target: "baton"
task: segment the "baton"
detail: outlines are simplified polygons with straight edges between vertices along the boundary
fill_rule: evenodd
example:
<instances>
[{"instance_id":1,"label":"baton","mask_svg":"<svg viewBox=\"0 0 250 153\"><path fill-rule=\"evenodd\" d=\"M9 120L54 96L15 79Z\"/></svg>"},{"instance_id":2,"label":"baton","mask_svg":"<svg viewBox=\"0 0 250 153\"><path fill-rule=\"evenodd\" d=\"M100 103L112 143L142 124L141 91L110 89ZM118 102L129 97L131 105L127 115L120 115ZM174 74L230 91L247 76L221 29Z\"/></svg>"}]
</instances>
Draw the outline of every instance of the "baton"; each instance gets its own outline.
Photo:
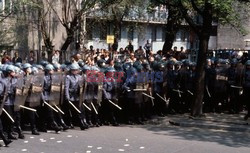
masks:
<instances>
[{"instance_id":1,"label":"baton","mask_svg":"<svg viewBox=\"0 0 250 153\"><path fill-rule=\"evenodd\" d=\"M242 89L242 87L238 86L231 85L232 88Z\"/></svg>"},{"instance_id":2,"label":"baton","mask_svg":"<svg viewBox=\"0 0 250 153\"><path fill-rule=\"evenodd\" d=\"M96 114L98 115L98 113L95 107L91 101L91 104Z\"/></svg>"},{"instance_id":3,"label":"baton","mask_svg":"<svg viewBox=\"0 0 250 153\"><path fill-rule=\"evenodd\" d=\"M152 99L156 99L155 98L143 92L142 94Z\"/></svg>"},{"instance_id":4,"label":"baton","mask_svg":"<svg viewBox=\"0 0 250 153\"><path fill-rule=\"evenodd\" d=\"M65 113L56 105L54 105L58 111L64 115Z\"/></svg>"},{"instance_id":5,"label":"baton","mask_svg":"<svg viewBox=\"0 0 250 153\"><path fill-rule=\"evenodd\" d=\"M184 93L182 91L173 89L173 91L178 92L179 97L181 97L181 93Z\"/></svg>"},{"instance_id":6,"label":"baton","mask_svg":"<svg viewBox=\"0 0 250 153\"><path fill-rule=\"evenodd\" d=\"M22 105L20 105L21 108L35 112L37 111L37 110L27 107L26 107Z\"/></svg>"},{"instance_id":7,"label":"baton","mask_svg":"<svg viewBox=\"0 0 250 153\"><path fill-rule=\"evenodd\" d=\"M187 90L188 93L192 95L195 95L189 90Z\"/></svg>"},{"instance_id":8,"label":"baton","mask_svg":"<svg viewBox=\"0 0 250 153\"><path fill-rule=\"evenodd\" d=\"M152 106L154 106L154 100L151 98ZM152 92L150 90L150 97L152 94Z\"/></svg>"},{"instance_id":9,"label":"baton","mask_svg":"<svg viewBox=\"0 0 250 153\"><path fill-rule=\"evenodd\" d=\"M161 99L167 103L169 103L165 100L167 99L165 99L157 93L156 94L157 96L161 98Z\"/></svg>"},{"instance_id":10,"label":"baton","mask_svg":"<svg viewBox=\"0 0 250 153\"><path fill-rule=\"evenodd\" d=\"M45 101L44 102L45 104L53 110L58 113L58 111Z\"/></svg>"},{"instance_id":11,"label":"baton","mask_svg":"<svg viewBox=\"0 0 250 153\"><path fill-rule=\"evenodd\" d=\"M92 110L84 103L83 102L84 107L85 107L90 111Z\"/></svg>"},{"instance_id":12,"label":"baton","mask_svg":"<svg viewBox=\"0 0 250 153\"><path fill-rule=\"evenodd\" d=\"M208 94L208 95L211 99L211 95L207 86L206 85L206 90Z\"/></svg>"},{"instance_id":13,"label":"baton","mask_svg":"<svg viewBox=\"0 0 250 153\"><path fill-rule=\"evenodd\" d=\"M68 101L73 108L79 113L81 113L81 111L75 107L75 105L70 101Z\"/></svg>"},{"instance_id":14,"label":"baton","mask_svg":"<svg viewBox=\"0 0 250 153\"><path fill-rule=\"evenodd\" d=\"M147 91L147 89L133 89L133 91Z\"/></svg>"},{"instance_id":15,"label":"baton","mask_svg":"<svg viewBox=\"0 0 250 153\"><path fill-rule=\"evenodd\" d=\"M2 109L4 112L14 124L15 121L14 120L8 112L3 108Z\"/></svg>"},{"instance_id":16,"label":"baton","mask_svg":"<svg viewBox=\"0 0 250 153\"><path fill-rule=\"evenodd\" d=\"M119 109L122 110L122 108L116 104L114 103L110 100L108 100L109 102Z\"/></svg>"},{"instance_id":17,"label":"baton","mask_svg":"<svg viewBox=\"0 0 250 153\"><path fill-rule=\"evenodd\" d=\"M168 106L170 99L171 98L166 99L166 96L164 94L164 98L166 101Z\"/></svg>"}]
</instances>

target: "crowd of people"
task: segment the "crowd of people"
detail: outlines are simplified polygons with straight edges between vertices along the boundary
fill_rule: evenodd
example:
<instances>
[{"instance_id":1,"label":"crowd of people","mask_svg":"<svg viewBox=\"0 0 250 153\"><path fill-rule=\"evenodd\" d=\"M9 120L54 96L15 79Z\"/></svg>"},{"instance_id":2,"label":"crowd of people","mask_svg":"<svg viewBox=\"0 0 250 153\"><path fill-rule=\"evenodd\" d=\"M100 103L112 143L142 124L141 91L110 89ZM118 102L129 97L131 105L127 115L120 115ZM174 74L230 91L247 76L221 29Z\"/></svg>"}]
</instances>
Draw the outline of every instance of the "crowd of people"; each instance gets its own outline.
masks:
<instances>
[{"instance_id":1,"label":"crowd of people","mask_svg":"<svg viewBox=\"0 0 250 153\"><path fill-rule=\"evenodd\" d=\"M188 60L184 51L177 52L176 48L172 51L166 54L159 50L155 55L151 50L151 46L147 41L147 44L135 51L131 44L123 50L122 48L117 51L110 51L103 49L94 49L92 46L82 54L76 54L71 57L71 61L67 61L63 64L59 64L59 52L54 52L51 63L43 59L39 64L35 63L35 56L29 56L27 63L23 63L16 52L15 57L11 60L6 58L2 58L0 86L0 93L1 97L0 104L0 135L6 146L14 139L25 139L22 129L30 128L32 134L37 135L50 129L56 132L63 131L79 126L81 130L104 125L110 125L117 126L121 123L132 124L142 124L154 115L163 116L168 114L185 113L190 112L194 95L194 86L196 74L196 63ZM249 108L249 102L243 103L244 99L249 101L250 91L250 61L243 62L238 58L233 58L229 60L221 59L207 59L205 84L204 103L204 112L219 112L226 111L230 113L238 113L243 110L245 105ZM245 118L246 120L250 116L249 111Z\"/></svg>"}]
</instances>

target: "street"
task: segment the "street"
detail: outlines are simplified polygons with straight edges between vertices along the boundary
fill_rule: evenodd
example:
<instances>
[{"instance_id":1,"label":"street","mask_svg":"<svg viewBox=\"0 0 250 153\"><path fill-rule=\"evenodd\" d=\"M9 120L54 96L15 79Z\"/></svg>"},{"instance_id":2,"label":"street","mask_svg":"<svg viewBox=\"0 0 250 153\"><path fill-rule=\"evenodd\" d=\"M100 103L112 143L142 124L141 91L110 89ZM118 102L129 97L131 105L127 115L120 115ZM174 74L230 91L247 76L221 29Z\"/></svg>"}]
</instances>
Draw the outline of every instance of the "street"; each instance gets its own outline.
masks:
<instances>
[{"instance_id":1,"label":"street","mask_svg":"<svg viewBox=\"0 0 250 153\"><path fill-rule=\"evenodd\" d=\"M81 131L77 128L66 132L61 132L60 134L56 134L53 132L43 133L39 136L32 136L29 131L25 131L26 138L23 140L17 140L10 144L10 147L0 147L0 153L20 153L24 152L37 153L96 153L114 153L118 152L141 153L250 153L250 133L237 132L218 130L214 130L191 128L176 127L171 125L164 126L156 125L136 125L132 126L122 125L118 127L104 126L97 128L92 128L85 131Z\"/></svg>"}]
</instances>

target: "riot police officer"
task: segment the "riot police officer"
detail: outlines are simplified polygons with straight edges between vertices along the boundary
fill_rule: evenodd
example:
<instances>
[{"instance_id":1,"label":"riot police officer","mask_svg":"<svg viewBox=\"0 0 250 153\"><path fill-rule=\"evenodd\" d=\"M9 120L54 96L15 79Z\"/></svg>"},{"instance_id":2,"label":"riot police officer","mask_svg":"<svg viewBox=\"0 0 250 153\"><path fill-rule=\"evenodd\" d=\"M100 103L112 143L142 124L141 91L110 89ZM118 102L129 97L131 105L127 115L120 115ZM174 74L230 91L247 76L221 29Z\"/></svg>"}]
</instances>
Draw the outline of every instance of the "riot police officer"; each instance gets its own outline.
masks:
<instances>
[{"instance_id":1,"label":"riot police officer","mask_svg":"<svg viewBox=\"0 0 250 153\"><path fill-rule=\"evenodd\" d=\"M51 88L52 80L52 74L54 69L53 65L49 64L47 66L46 64L45 71L44 82L42 96L42 101L41 114L43 114L44 115L39 115L43 117L44 118L41 118L45 124L45 121L47 121L47 123L50 129L57 131L55 132L61 131L61 129L57 124L55 121L55 119L53 109L50 108L54 106L50 106L46 105L43 103L45 102L49 103L50 99Z\"/></svg>"},{"instance_id":2,"label":"riot police officer","mask_svg":"<svg viewBox=\"0 0 250 153\"><path fill-rule=\"evenodd\" d=\"M6 99L7 95L7 90L4 89L6 89L5 86L5 82L4 84L2 77L0 80L0 137L4 142L5 146L9 146L7 145L10 144L12 141L5 137L7 136L4 135L2 122L1 120L2 116L2 108L4 104L4 101L2 100Z\"/></svg>"},{"instance_id":3,"label":"riot police officer","mask_svg":"<svg viewBox=\"0 0 250 153\"><path fill-rule=\"evenodd\" d=\"M228 80L227 83L228 90L229 108L228 106L230 113L239 113L239 104L241 85L241 79L239 69L237 67L238 63L236 59L232 61L231 64L230 68L228 68L227 73Z\"/></svg>"},{"instance_id":4,"label":"riot police officer","mask_svg":"<svg viewBox=\"0 0 250 153\"><path fill-rule=\"evenodd\" d=\"M12 65L8 65L6 68L6 76L4 80L5 81L8 95L5 102L4 107L4 108L11 117L14 118L14 107L16 84L17 81L15 77L15 67ZM14 125L12 121L10 120L6 114L5 114L1 117L3 117L4 126L6 126L6 130L9 139L17 139L17 137L13 134L14 130L13 132ZM24 135L23 135L19 124L18 127L19 138L24 138ZM20 123L20 120L17 122Z\"/></svg>"},{"instance_id":5,"label":"riot police officer","mask_svg":"<svg viewBox=\"0 0 250 153\"><path fill-rule=\"evenodd\" d=\"M91 111L89 109L85 109L86 115L87 125L88 123L91 127L92 126L95 124L95 126L99 127L100 126L99 111L100 104L101 100L102 100L100 96L101 96L102 92L99 85L101 85L103 80L99 76L100 73L98 72L100 71L98 67L94 65L90 65L89 68L87 79L85 83L87 83L87 84L84 89L85 90L84 95L84 104L88 106L88 108L92 108Z\"/></svg>"},{"instance_id":6,"label":"riot police officer","mask_svg":"<svg viewBox=\"0 0 250 153\"><path fill-rule=\"evenodd\" d=\"M82 104L79 103L80 97L79 98L80 92L80 85L81 81L80 80L82 79L80 75L79 74L80 67L79 66L77 63L74 63L70 65L70 74L67 75L65 81L65 95L66 101L64 102L69 104L68 105L70 113L72 113L71 123L72 123L72 119L74 118L78 120L78 125L80 126L81 130L84 130L88 128L84 114L84 112Z\"/></svg>"},{"instance_id":7,"label":"riot police officer","mask_svg":"<svg viewBox=\"0 0 250 153\"><path fill-rule=\"evenodd\" d=\"M129 124L133 124L134 121L135 123L135 117L134 119L135 113L134 115L135 111L134 107L135 101L135 93L134 89L136 89L136 77L135 77L137 72L135 68L133 67L130 68L130 69L126 71L126 80L123 85L123 89L125 90L125 94L126 100L125 108L127 120L128 125Z\"/></svg>"},{"instance_id":8,"label":"riot police officer","mask_svg":"<svg viewBox=\"0 0 250 153\"><path fill-rule=\"evenodd\" d=\"M173 61L169 61L168 65L167 78L167 94L169 94L170 101L169 102L169 113L174 113L178 111L180 111L179 108L182 95L182 91L180 91L180 73L179 73L181 66L180 62L178 62L174 63Z\"/></svg>"},{"instance_id":9,"label":"riot police officer","mask_svg":"<svg viewBox=\"0 0 250 153\"><path fill-rule=\"evenodd\" d=\"M36 124L36 113L32 111L27 111L28 116L31 126L31 130L33 135L40 135L40 134L37 129ZM28 79L28 76L30 76L32 72L32 68L31 70L32 66L28 63L26 63L23 65L24 79L24 85L26 81L30 81ZM29 107L30 107L30 103L29 98L31 94L32 90L31 92L31 87L28 88L30 88L29 91L27 99L25 105Z\"/></svg>"},{"instance_id":10,"label":"riot police officer","mask_svg":"<svg viewBox=\"0 0 250 153\"><path fill-rule=\"evenodd\" d=\"M244 77L243 90L244 96L248 111L248 115L247 113L244 118L246 121L250 116L250 101L249 103L250 95L250 60L248 60L245 65L245 72Z\"/></svg>"},{"instance_id":11,"label":"riot police officer","mask_svg":"<svg viewBox=\"0 0 250 153\"><path fill-rule=\"evenodd\" d=\"M116 81L117 81L114 77L116 72L114 68L108 68L106 71L106 76L109 76L109 78L105 78L104 80L103 87L103 98L104 100L102 106L104 110L103 111L104 123L107 124L111 123L114 126L118 126L117 117L117 112L115 106L110 103L110 101L116 104L118 103L117 86L118 85Z\"/></svg>"}]
</instances>

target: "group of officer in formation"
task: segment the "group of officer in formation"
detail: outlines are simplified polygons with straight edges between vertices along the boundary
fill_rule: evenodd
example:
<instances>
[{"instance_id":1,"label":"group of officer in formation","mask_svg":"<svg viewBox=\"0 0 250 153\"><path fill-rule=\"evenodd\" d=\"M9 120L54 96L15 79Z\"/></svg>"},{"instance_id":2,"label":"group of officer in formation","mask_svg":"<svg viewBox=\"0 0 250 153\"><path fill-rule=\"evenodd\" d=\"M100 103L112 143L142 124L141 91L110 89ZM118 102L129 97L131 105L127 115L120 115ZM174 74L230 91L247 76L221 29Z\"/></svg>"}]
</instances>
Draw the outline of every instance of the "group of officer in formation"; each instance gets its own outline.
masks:
<instances>
[{"instance_id":1,"label":"group of officer in formation","mask_svg":"<svg viewBox=\"0 0 250 153\"><path fill-rule=\"evenodd\" d=\"M134 61L119 59L112 60L108 62L104 59L83 61L74 61L64 64L51 64L42 61L41 65L31 65L28 63L5 64L0 66L1 70L0 89L0 135L6 146L13 141L10 139L24 139L22 129L26 127L30 127L32 134L37 135L50 129L56 132L63 131L78 125L82 131L91 127L98 127L102 125L109 125L118 126L118 123L137 124L142 124L153 115L163 116L170 113L183 113L190 112L191 106L191 102L194 96L194 87L196 64L187 60L179 61L172 59L163 59L160 55L156 55L153 61L149 61L139 58ZM234 59L230 61L218 59L219 60L208 60L206 68L206 83L204 97L204 111L209 112L219 112L227 110L231 113L237 113L241 111L244 105L241 98L250 100L250 61L247 61L244 66ZM247 104L249 110L249 101ZM250 115L248 114L245 119Z\"/></svg>"}]
</instances>

